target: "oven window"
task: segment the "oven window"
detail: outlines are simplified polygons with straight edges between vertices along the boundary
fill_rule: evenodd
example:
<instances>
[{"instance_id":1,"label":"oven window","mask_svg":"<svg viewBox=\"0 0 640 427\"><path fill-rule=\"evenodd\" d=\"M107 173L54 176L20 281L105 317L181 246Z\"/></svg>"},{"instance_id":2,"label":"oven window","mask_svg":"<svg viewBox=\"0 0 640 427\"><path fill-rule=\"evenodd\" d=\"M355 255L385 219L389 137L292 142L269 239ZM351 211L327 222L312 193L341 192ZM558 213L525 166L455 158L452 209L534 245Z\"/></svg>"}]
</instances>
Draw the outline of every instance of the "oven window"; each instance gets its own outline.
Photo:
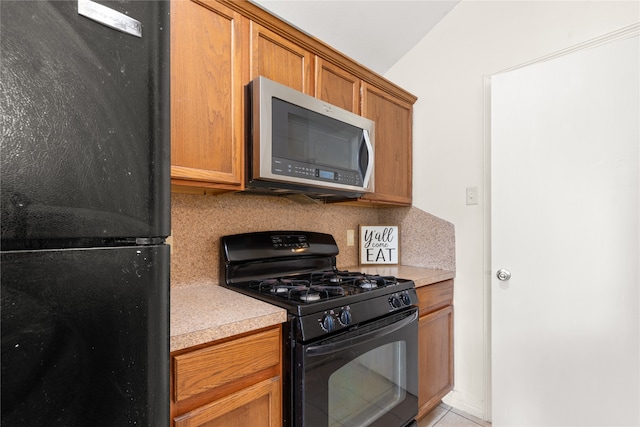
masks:
<instances>
[{"instance_id":1,"label":"oven window","mask_svg":"<svg viewBox=\"0 0 640 427\"><path fill-rule=\"evenodd\" d=\"M360 426L367 426L385 414L405 399L407 386L407 374L406 370L407 350L405 341L396 341L376 348L351 361L333 373L329 378L328 399L329 426L333 427Z\"/></svg>"}]
</instances>

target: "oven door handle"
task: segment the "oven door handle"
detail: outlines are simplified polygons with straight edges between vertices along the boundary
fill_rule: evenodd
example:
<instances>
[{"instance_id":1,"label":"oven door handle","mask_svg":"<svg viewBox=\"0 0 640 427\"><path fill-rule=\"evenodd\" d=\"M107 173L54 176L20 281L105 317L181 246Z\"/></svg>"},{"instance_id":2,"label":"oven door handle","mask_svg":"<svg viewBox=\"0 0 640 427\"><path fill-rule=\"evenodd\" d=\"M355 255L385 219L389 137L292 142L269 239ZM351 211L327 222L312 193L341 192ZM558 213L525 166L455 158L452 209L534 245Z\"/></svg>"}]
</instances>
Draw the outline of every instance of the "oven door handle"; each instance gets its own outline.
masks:
<instances>
[{"instance_id":1,"label":"oven door handle","mask_svg":"<svg viewBox=\"0 0 640 427\"><path fill-rule=\"evenodd\" d=\"M404 327L418 319L418 311L417 310L412 315L390 325L374 331L342 341L332 343L309 346L305 351L308 356L317 356L324 355L347 349L354 346L362 344L392 333Z\"/></svg>"}]
</instances>

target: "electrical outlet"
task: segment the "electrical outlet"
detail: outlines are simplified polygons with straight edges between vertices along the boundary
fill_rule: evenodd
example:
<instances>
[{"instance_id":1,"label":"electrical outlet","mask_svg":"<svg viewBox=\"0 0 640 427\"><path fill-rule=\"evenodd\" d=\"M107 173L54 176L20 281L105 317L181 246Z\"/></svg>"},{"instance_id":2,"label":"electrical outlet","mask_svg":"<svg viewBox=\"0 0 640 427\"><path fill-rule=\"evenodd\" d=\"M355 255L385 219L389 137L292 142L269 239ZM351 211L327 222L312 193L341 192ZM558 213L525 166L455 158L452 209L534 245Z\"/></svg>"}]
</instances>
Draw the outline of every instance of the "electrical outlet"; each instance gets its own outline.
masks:
<instances>
[{"instance_id":1,"label":"electrical outlet","mask_svg":"<svg viewBox=\"0 0 640 427\"><path fill-rule=\"evenodd\" d=\"M478 203L478 191L477 187L467 187L466 190L466 204L469 205L477 205Z\"/></svg>"},{"instance_id":2,"label":"electrical outlet","mask_svg":"<svg viewBox=\"0 0 640 427\"><path fill-rule=\"evenodd\" d=\"M354 246L355 244L355 231L353 230L347 230L347 246Z\"/></svg>"}]
</instances>

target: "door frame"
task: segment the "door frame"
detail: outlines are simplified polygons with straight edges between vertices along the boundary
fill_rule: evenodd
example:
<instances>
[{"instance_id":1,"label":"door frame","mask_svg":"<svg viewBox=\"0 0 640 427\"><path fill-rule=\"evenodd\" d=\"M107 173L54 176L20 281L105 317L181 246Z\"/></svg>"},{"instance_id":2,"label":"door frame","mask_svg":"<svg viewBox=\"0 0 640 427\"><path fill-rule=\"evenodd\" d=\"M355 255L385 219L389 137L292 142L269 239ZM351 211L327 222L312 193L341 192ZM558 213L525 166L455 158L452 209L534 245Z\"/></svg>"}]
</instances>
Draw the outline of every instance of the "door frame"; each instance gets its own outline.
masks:
<instances>
[{"instance_id":1,"label":"door frame","mask_svg":"<svg viewBox=\"0 0 640 427\"><path fill-rule=\"evenodd\" d=\"M569 47L539 58L511 67L483 77L483 185L484 189L483 202L483 264L484 268L483 283L483 313L484 371L485 397L483 420L492 421L492 386L491 382L492 372L491 306L492 268L491 249L492 251L491 201L491 77L531 65L544 62L586 49L590 49L608 43L640 35L640 23L636 23L593 39Z\"/></svg>"}]
</instances>

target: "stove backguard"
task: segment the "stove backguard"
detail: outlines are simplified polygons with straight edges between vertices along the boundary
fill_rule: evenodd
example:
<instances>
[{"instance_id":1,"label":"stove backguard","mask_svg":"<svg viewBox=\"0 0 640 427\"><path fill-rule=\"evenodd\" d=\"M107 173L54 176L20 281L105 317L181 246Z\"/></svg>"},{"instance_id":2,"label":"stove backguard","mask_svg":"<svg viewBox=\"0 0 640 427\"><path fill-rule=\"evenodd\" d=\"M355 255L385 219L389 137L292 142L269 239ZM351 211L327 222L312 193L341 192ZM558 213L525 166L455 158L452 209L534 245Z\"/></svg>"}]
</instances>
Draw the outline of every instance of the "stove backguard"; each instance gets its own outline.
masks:
<instances>
[{"instance_id":1,"label":"stove backguard","mask_svg":"<svg viewBox=\"0 0 640 427\"><path fill-rule=\"evenodd\" d=\"M335 269L336 260L339 250L334 238L329 234L305 231L268 231L222 236L220 255L221 255L220 282L228 285L245 283L251 281L298 274L321 270L328 270Z\"/></svg>"}]
</instances>

